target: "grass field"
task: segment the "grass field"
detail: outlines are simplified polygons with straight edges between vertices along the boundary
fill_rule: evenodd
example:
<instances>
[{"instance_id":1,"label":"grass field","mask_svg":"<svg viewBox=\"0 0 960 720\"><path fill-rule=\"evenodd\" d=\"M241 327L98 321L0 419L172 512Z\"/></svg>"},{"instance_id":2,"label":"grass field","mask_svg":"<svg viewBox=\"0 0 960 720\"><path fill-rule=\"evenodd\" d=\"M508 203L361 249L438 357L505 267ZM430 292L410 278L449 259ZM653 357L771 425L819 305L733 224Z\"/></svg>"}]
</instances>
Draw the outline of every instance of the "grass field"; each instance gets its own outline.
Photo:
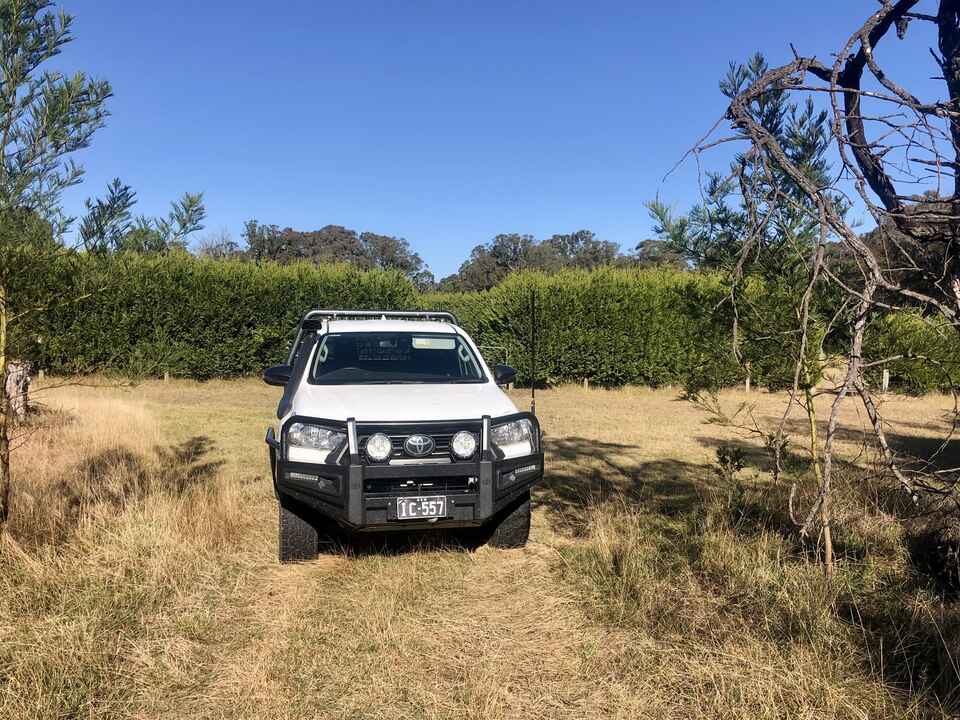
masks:
<instances>
[{"instance_id":1,"label":"grass field","mask_svg":"<svg viewBox=\"0 0 960 720\"><path fill-rule=\"evenodd\" d=\"M11 531L0 539L0 718L825 718L948 717L960 703L960 610L914 571L901 526L885 509L883 488L841 492L837 543L841 559L835 580L824 581L813 544L799 543L783 516L783 490L767 484L761 453L667 389L586 390L570 387L538 393L538 409L546 435L548 477L536 493L532 541L522 551L466 550L436 544L346 549L299 566L276 563L276 513L263 441L280 393L253 380L230 382L151 382L135 387L48 387L37 396L48 406L14 456L16 490ZM933 447L950 403L936 398L891 398L884 407L895 443L921 453ZM748 464L737 483L723 482L714 470L717 446L741 444ZM857 456L861 423L852 403L845 413L845 453ZM771 419L783 409L784 396L754 393L758 417ZM745 396L730 392L720 397L725 406L735 407Z\"/></svg>"}]
</instances>

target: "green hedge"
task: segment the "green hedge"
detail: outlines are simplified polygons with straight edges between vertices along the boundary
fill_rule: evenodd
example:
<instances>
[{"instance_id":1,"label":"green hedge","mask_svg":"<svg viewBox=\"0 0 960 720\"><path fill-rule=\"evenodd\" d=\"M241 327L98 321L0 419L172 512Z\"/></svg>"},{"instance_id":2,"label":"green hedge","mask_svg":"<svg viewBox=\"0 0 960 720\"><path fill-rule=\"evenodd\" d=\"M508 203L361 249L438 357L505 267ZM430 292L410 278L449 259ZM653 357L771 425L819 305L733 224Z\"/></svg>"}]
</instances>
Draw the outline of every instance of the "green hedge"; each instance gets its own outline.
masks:
<instances>
[{"instance_id":1,"label":"green hedge","mask_svg":"<svg viewBox=\"0 0 960 720\"><path fill-rule=\"evenodd\" d=\"M185 255L151 258L132 255L105 259L81 255L66 257L51 266L43 284L59 287L63 298L89 295L76 302L55 304L34 322L20 344L22 353L53 373L113 371L137 375L172 375L202 379L250 374L282 359L299 318L305 310L316 306L396 309L421 307L453 310L484 350L490 362L508 361L519 369L521 383L529 381L530 295L536 291L538 316L538 380L549 383L588 379L601 385L686 383L700 375L736 383L741 373L731 358L729 320L723 313L724 288L718 276L663 270L623 270L571 271L549 276L537 273L516 273L495 289L482 293L418 295L406 279L394 272L361 272L348 266L278 265L202 260Z\"/></svg>"},{"instance_id":2,"label":"green hedge","mask_svg":"<svg viewBox=\"0 0 960 720\"><path fill-rule=\"evenodd\" d=\"M917 312L903 312L876 317L868 327L864 345L864 355L868 362L894 358L884 365L878 365L868 371L868 378L873 386L880 386L883 367L889 369L891 388L905 393L920 394L935 391L945 392L960 385L960 337L954 327L939 320L923 316Z\"/></svg>"},{"instance_id":3,"label":"green hedge","mask_svg":"<svg viewBox=\"0 0 960 720\"><path fill-rule=\"evenodd\" d=\"M729 319L724 315L721 302L726 293L718 276L666 270L601 269L593 271L567 271L556 274L520 273L508 277L502 284L486 292L458 294L432 294L421 297L421 306L430 309L446 309L454 312L479 345L484 347L489 360L507 359L518 368L521 383L529 380L529 346L531 327L531 294L535 292L538 331L537 354L537 379L549 384L586 379L601 385L644 384L648 385L685 384L699 374L722 377L735 382L740 374L732 356Z\"/></svg>"},{"instance_id":4,"label":"green hedge","mask_svg":"<svg viewBox=\"0 0 960 720\"><path fill-rule=\"evenodd\" d=\"M414 287L399 272L363 272L348 266L279 265L197 259L185 254L154 258L131 255L106 260L87 256L64 258L50 271L59 275L63 298L76 298L92 290L92 295L78 302L56 305L30 326L30 336L22 339L26 353L51 372L64 373L111 370L138 375L170 374L201 379L251 374L283 358L289 339L305 309L321 306L350 306L360 308L408 308L417 302Z\"/></svg>"},{"instance_id":5,"label":"green hedge","mask_svg":"<svg viewBox=\"0 0 960 720\"><path fill-rule=\"evenodd\" d=\"M508 362L518 369L520 383L530 381L531 294L535 296L538 319L538 380L550 384L586 380L609 387L627 384L709 386L740 383L745 373L732 355L730 305L721 275L670 270L603 269L552 274L516 273L492 290L475 293L418 295L408 280L395 271L362 272L350 266L281 265L198 259L182 253L164 257L66 255L10 287L14 314L18 298L54 296L71 302L54 302L15 338L15 352L53 373L118 372L131 375L171 375L201 379L252 374L283 359L302 312L316 306L379 309L443 309L453 311L483 349L488 362ZM955 333L913 313L876 318L867 337L867 359L904 355L890 364L893 387L911 392L941 390L960 382L960 341ZM792 325L789 296L753 281L743 290L740 320L743 359L750 362L753 383L775 387L792 381L792 352L782 330Z\"/></svg>"}]
</instances>

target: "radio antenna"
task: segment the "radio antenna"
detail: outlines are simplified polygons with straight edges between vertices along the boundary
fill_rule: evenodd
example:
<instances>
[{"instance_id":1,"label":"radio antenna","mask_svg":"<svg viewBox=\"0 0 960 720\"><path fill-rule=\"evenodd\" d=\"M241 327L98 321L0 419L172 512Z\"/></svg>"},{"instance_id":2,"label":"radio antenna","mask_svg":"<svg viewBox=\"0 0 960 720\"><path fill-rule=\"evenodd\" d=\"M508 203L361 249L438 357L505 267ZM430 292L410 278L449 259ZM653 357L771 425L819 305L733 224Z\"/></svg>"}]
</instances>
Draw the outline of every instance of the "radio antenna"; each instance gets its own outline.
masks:
<instances>
[{"instance_id":1,"label":"radio antenna","mask_svg":"<svg viewBox=\"0 0 960 720\"><path fill-rule=\"evenodd\" d=\"M537 359L536 354L537 330L536 301L536 292L535 288L531 288L530 297L530 317L531 321L530 344L530 367L531 389L530 413L536 415L536 384L537 370L536 363Z\"/></svg>"}]
</instances>

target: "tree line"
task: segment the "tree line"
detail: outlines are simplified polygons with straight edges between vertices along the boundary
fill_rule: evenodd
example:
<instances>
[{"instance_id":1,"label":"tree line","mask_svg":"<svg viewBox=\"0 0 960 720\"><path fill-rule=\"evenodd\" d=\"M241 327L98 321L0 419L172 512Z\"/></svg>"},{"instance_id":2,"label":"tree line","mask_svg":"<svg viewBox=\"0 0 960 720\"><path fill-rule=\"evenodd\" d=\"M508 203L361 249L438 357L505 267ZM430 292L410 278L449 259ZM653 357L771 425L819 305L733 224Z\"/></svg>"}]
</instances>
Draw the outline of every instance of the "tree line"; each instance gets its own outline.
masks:
<instances>
[{"instance_id":1,"label":"tree line","mask_svg":"<svg viewBox=\"0 0 960 720\"><path fill-rule=\"evenodd\" d=\"M327 224L316 230L304 231L251 219L245 223L239 243L226 229L205 234L196 243L192 251L202 257L219 260L236 259L257 262L271 261L283 264L306 262L317 265L343 263L365 270L398 270L421 291L466 292L492 289L514 271L531 270L551 273L566 269L592 269L605 266L646 268L664 265L682 269L690 263L681 250L663 238L642 241L624 255L617 243L599 238L592 230L583 229L538 240L531 234L503 233L474 248L455 273L437 280L425 261L405 238L369 231L358 231L341 225ZM103 196L86 200L86 213L78 225L79 241L84 252L100 255L120 253L155 254L190 251L190 237L203 230L207 214L202 193L183 193L164 217L133 216L137 193L118 178L108 185Z\"/></svg>"},{"instance_id":2,"label":"tree line","mask_svg":"<svg viewBox=\"0 0 960 720\"><path fill-rule=\"evenodd\" d=\"M253 219L245 223L239 243L226 229L203 235L192 250L201 257L280 263L306 262L316 264L345 263L364 270L380 269L401 271L420 291L465 292L493 289L512 272L528 270L552 273L567 269L592 269L606 266L716 270L783 280L784 271L796 267L795 258L814 241L819 228L806 211L804 201L789 178L776 176L772 181L777 193L792 195L792 202L781 203L772 221L765 224L761 243L754 230L755 218L765 214L772 185L748 158L733 161L746 167L744 174L708 172L703 201L680 215L659 196L645 205L654 223L654 235L622 253L620 246L585 228L540 239L525 233L502 233L474 247L455 273L438 279L406 238L329 223L315 230L301 230ZM109 185L103 198L87 200L87 213L78 226L84 250L94 253L129 252L144 254L188 251L191 237L203 229L206 216L202 193L186 193L172 205L166 218L131 217L137 194L118 179ZM816 183L827 184L831 168L826 157L830 140L829 116L808 99L806 103L790 102L786 90L771 91L756 101L755 113L759 120L783 146L786 152ZM769 69L765 59L759 52L744 63L732 63L720 82L720 92L732 99ZM833 271L842 276L856 275L856 263L842 243L830 243L825 248ZM863 237L884 258L883 235L872 230ZM849 209L839 193L833 198L839 212L845 215ZM756 245L754 252L744 252L746 242ZM801 283L802 273L792 279Z\"/></svg>"},{"instance_id":3,"label":"tree line","mask_svg":"<svg viewBox=\"0 0 960 720\"><path fill-rule=\"evenodd\" d=\"M193 244L193 252L205 258L316 264L345 263L364 270L384 269L401 271L420 291L467 292L492 289L512 272L526 270L552 273L567 269L593 269L599 267L662 267L726 271L764 277L781 276L785 268L793 267L798 248L811 244L820 228L810 219L789 178L775 178L779 192L794 193L795 203L783 203L774 221L766 224L763 242L758 244L751 220L764 212L764 199L771 188L762 186L762 173L753 171L750 189L734 183L731 173L708 172L703 201L680 215L659 196L645 204L653 222L654 235L626 250L586 228L541 239L525 233L502 233L474 247L455 273L437 279L423 258L404 237L330 224L309 231L251 219L245 223L239 242L226 230L208 233ZM132 252L143 254L188 251L190 237L204 229L206 214L202 193L184 193L165 218L131 217L136 195L130 187L115 179L101 199L87 200L87 213L78 226L84 250L95 253ZM756 115L814 181L826 184L831 169L826 158L830 136L828 115L809 101L802 104L790 102L785 91L774 91L757 100ZM744 63L732 63L719 85L722 92L731 99L768 69L764 56L757 54ZM834 272L845 276L856 272L855 261L841 243L830 243L825 249ZM876 249L878 257L885 257L882 234L870 230L863 240ZM839 211L845 215L849 209L839 194L834 198ZM756 243L756 251L743 253L746 242ZM740 158L734 164L751 162Z\"/></svg>"}]
</instances>

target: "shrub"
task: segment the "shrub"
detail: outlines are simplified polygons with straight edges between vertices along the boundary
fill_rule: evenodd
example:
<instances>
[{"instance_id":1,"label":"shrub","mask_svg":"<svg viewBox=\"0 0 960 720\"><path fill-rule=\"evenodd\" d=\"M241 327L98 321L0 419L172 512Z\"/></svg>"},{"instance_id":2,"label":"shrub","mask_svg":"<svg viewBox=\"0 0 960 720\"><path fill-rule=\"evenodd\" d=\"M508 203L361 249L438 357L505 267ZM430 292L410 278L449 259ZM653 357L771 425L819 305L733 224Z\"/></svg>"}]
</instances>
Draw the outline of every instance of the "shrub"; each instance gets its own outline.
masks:
<instances>
[{"instance_id":1,"label":"shrub","mask_svg":"<svg viewBox=\"0 0 960 720\"><path fill-rule=\"evenodd\" d=\"M955 328L933 318L925 317L918 312L912 311L883 315L873 320L865 338L865 356L873 360L897 358L882 366L875 366L870 372L870 381L879 386L883 367L890 369L890 387L909 393L920 394L936 391L946 391L960 383L960 339Z\"/></svg>"}]
</instances>

